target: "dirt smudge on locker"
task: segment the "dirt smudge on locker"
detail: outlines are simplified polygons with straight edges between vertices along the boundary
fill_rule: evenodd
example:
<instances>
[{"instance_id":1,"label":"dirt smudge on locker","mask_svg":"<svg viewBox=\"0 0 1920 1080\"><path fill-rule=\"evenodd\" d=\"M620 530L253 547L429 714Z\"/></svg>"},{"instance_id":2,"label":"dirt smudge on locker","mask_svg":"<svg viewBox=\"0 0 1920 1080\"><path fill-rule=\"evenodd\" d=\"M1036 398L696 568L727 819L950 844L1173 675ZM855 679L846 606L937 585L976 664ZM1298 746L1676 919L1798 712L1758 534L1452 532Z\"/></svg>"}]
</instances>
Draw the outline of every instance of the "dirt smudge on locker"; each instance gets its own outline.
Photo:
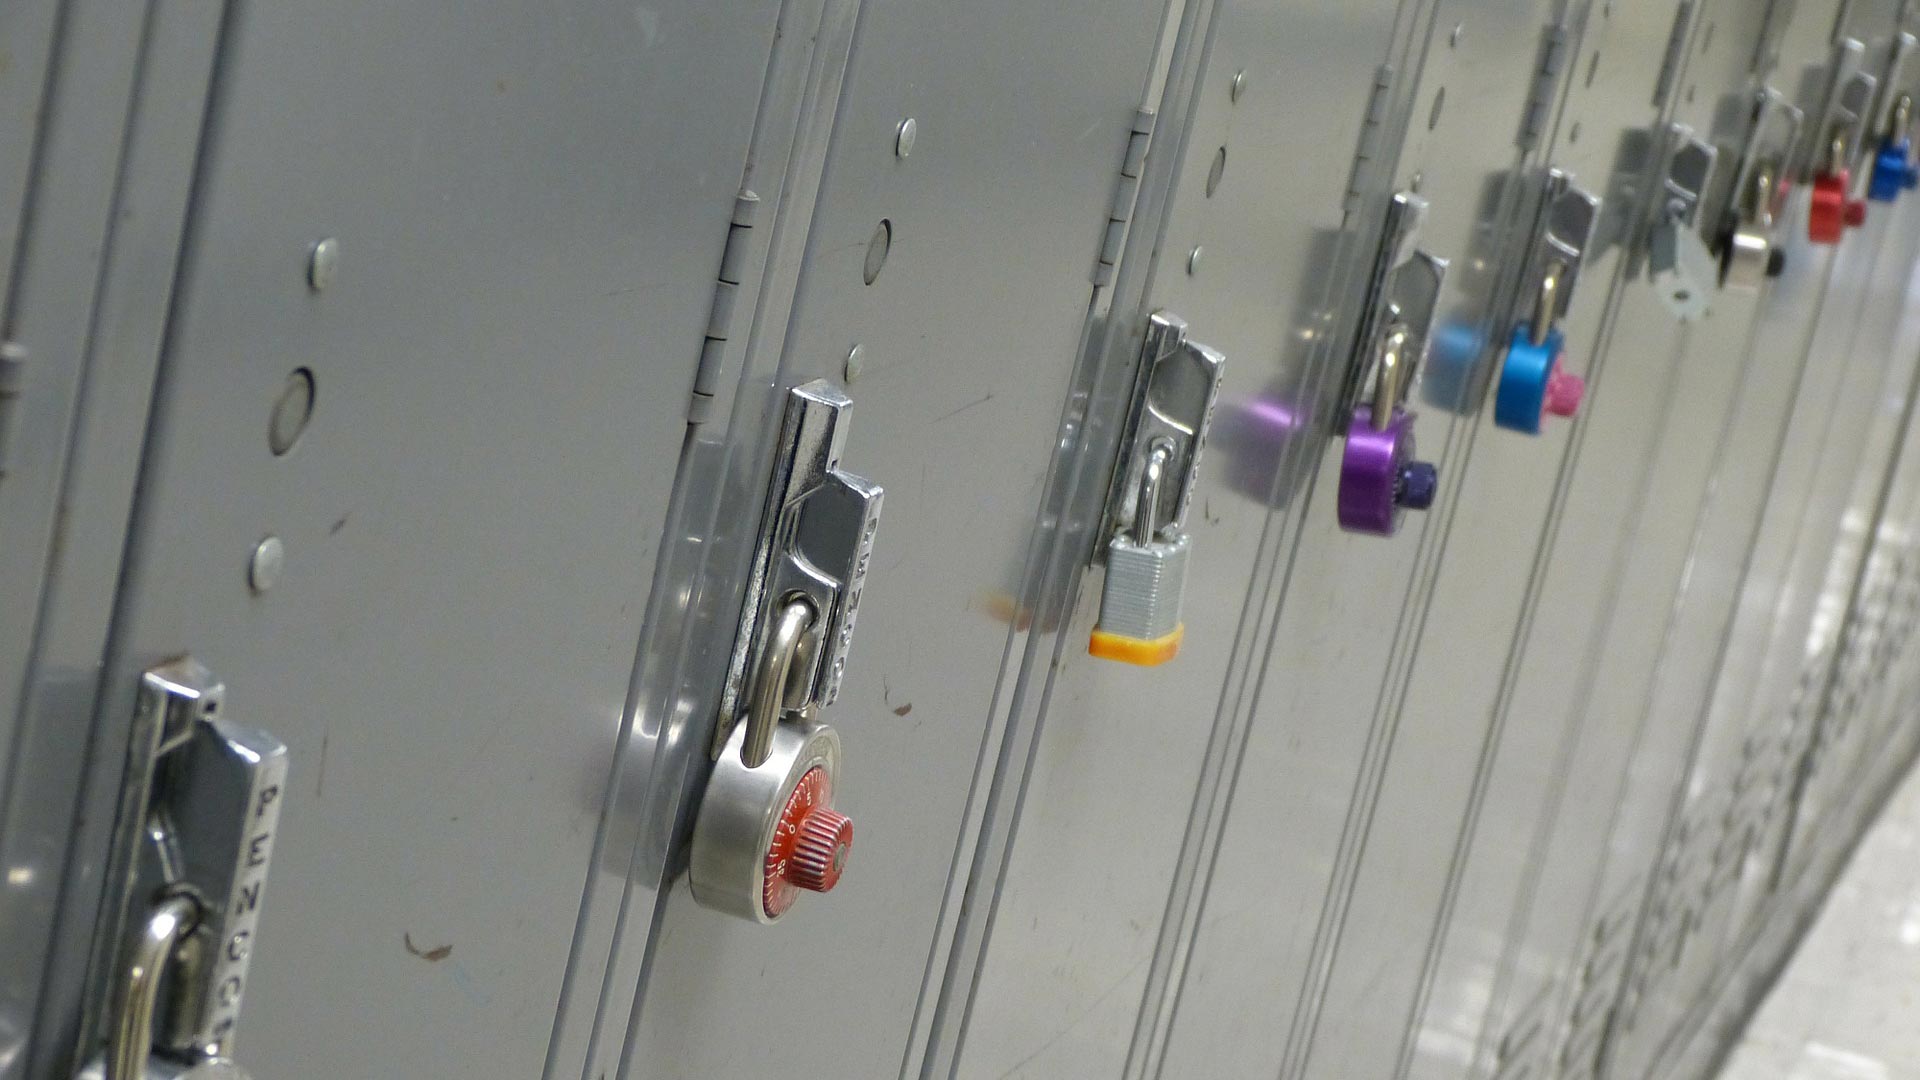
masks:
<instances>
[{"instance_id":1,"label":"dirt smudge on locker","mask_svg":"<svg viewBox=\"0 0 1920 1080\"><path fill-rule=\"evenodd\" d=\"M403 932L403 944L408 953L430 963L437 963L446 959L452 954L453 947L450 943L423 950L414 943L409 932Z\"/></svg>"}]
</instances>

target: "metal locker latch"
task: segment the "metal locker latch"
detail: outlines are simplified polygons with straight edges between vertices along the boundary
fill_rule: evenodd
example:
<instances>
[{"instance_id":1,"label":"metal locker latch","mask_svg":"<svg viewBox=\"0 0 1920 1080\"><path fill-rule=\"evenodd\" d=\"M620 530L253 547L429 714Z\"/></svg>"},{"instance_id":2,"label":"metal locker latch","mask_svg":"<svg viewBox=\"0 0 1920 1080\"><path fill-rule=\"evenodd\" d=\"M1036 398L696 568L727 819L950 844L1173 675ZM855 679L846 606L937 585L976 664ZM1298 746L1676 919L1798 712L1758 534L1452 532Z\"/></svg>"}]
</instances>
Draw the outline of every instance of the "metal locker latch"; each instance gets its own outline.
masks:
<instances>
[{"instance_id":1,"label":"metal locker latch","mask_svg":"<svg viewBox=\"0 0 1920 1080\"><path fill-rule=\"evenodd\" d=\"M1533 245L1521 280L1522 298L1533 297L1529 315L1514 324L1495 393L1494 420L1499 427L1538 435L1546 414L1570 418L1576 414L1585 392L1584 378L1564 371L1565 338L1558 324L1569 308L1584 257L1590 246L1603 200L1574 184L1569 174L1555 167L1547 171L1545 188L1537 214Z\"/></svg>"},{"instance_id":2,"label":"metal locker latch","mask_svg":"<svg viewBox=\"0 0 1920 1080\"><path fill-rule=\"evenodd\" d=\"M266 733L223 717L224 689L200 663L185 657L151 669L143 675L113 857L130 883L124 935L108 934L107 964L95 977L94 1000L105 1006L93 1040L106 1042L78 1074L85 1080L227 1080L246 1076L229 1058L254 946L288 765L287 748Z\"/></svg>"},{"instance_id":3,"label":"metal locker latch","mask_svg":"<svg viewBox=\"0 0 1920 1080\"><path fill-rule=\"evenodd\" d=\"M1427 209L1426 200L1410 192L1399 192L1389 205L1382 241L1373 266L1356 350L1337 507L1339 524L1347 531L1382 536L1393 536L1405 509L1426 510L1436 496L1438 479L1435 465L1415 459L1414 416L1405 407L1424 360L1447 262L1416 248Z\"/></svg>"},{"instance_id":4,"label":"metal locker latch","mask_svg":"<svg viewBox=\"0 0 1920 1080\"><path fill-rule=\"evenodd\" d=\"M839 881L852 840L852 822L832 808L842 758L839 736L816 718L821 707L832 703L839 691L882 504L882 488L837 468L846 437L845 415L852 401L828 379L789 390L745 602L711 748L714 763L694 826L688 874L694 897L703 905L759 923L772 923L790 909L800 890L827 892Z\"/></svg>"},{"instance_id":5,"label":"metal locker latch","mask_svg":"<svg viewBox=\"0 0 1920 1080\"><path fill-rule=\"evenodd\" d=\"M1669 126L1669 151L1665 178L1655 197L1662 200L1648 236L1648 277L1657 295L1677 319L1686 322L1700 318L1708 310L1718 277L1717 262L1696 228L1701 201L1713 174L1718 148L1696 136L1688 126L1676 123Z\"/></svg>"},{"instance_id":6,"label":"metal locker latch","mask_svg":"<svg viewBox=\"0 0 1920 1080\"><path fill-rule=\"evenodd\" d=\"M1756 291L1766 278L1779 276L1784 267L1785 250L1775 233L1775 223L1793 179L1787 171L1805 116L1772 87L1764 87L1756 95L1748 133L1723 212L1718 243L1722 286L1746 292Z\"/></svg>"},{"instance_id":7,"label":"metal locker latch","mask_svg":"<svg viewBox=\"0 0 1920 1080\"><path fill-rule=\"evenodd\" d=\"M1866 203L1854 197L1852 178L1857 156L1867 142L1869 123L1879 83L1877 77L1862 70L1866 47L1857 39L1848 38L1835 43L1832 80L1818 120L1812 127L1810 143L1804 156L1816 163L1808 213L1808 234L1811 242L1823 245L1836 245L1848 229L1865 223Z\"/></svg>"},{"instance_id":8,"label":"metal locker latch","mask_svg":"<svg viewBox=\"0 0 1920 1080\"><path fill-rule=\"evenodd\" d=\"M1099 620L1090 636L1089 653L1097 657L1148 666L1166 662L1177 654L1183 634L1181 609L1190 544L1185 522L1226 358L1206 345L1189 340L1187 323L1163 311L1149 317L1120 466L1112 482L1104 530L1106 570Z\"/></svg>"}]
</instances>

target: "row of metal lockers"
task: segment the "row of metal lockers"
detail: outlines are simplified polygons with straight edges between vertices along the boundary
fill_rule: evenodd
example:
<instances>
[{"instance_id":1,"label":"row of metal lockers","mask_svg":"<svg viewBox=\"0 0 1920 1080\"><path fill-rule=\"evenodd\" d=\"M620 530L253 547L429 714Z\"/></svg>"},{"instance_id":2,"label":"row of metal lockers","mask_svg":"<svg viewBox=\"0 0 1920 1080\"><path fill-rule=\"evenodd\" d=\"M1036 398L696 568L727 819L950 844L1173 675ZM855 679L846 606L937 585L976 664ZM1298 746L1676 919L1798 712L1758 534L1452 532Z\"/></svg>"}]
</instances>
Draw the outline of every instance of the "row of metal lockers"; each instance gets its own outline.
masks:
<instances>
[{"instance_id":1,"label":"row of metal lockers","mask_svg":"<svg viewBox=\"0 0 1920 1080\"><path fill-rule=\"evenodd\" d=\"M1912 137L1920 12L1912 0L476 0L10 0L0 24L0 1078L1224 1078L1704 1077L1920 741L1919 205Z\"/></svg>"}]
</instances>

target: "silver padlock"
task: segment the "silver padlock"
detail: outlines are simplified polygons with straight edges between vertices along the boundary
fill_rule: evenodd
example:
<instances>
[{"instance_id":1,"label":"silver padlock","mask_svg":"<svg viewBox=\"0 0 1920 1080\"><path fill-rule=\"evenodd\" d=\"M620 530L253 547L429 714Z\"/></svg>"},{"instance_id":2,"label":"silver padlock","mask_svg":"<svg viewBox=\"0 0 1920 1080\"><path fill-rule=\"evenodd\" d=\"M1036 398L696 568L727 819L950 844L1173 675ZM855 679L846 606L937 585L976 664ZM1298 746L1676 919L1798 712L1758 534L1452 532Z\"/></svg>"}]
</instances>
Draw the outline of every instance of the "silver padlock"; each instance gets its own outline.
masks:
<instances>
[{"instance_id":1,"label":"silver padlock","mask_svg":"<svg viewBox=\"0 0 1920 1080\"><path fill-rule=\"evenodd\" d=\"M1183 527L1225 360L1218 352L1188 340L1186 323L1171 314L1157 313L1149 320L1124 456L1110 491L1107 527L1111 538L1104 548L1106 571L1099 620L1089 639L1089 653L1097 657L1148 666L1166 662L1177 654L1183 634L1181 609L1191 542Z\"/></svg>"},{"instance_id":2,"label":"silver padlock","mask_svg":"<svg viewBox=\"0 0 1920 1080\"><path fill-rule=\"evenodd\" d=\"M1152 448L1146 465L1132 527L1115 536L1107 548L1107 572L1098 625L1090 644L1092 655L1142 664L1162 662L1176 652L1182 632L1181 611L1191 544L1186 533L1165 529L1161 502L1165 474L1172 457L1172 447L1164 442Z\"/></svg>"},{"instance_id":3,"label":"silver padlock","mask_svg":"<svg viewBox=\"0 0 1920 1080\"><path fill-rule=\"evenodd\" d=\"M1707 314L1719 277L1719 265L1705 240L1695 230L1701 198L1710 180L1717 155L1716 147L1699 139L1684 125L1675 124L1670 127L1670 155L1665 178L1657 195L1662 201L1649 233L1647 259L1649 279L1658 297L1679 320L1689 323Z\"/></svg>"}]
</instances>

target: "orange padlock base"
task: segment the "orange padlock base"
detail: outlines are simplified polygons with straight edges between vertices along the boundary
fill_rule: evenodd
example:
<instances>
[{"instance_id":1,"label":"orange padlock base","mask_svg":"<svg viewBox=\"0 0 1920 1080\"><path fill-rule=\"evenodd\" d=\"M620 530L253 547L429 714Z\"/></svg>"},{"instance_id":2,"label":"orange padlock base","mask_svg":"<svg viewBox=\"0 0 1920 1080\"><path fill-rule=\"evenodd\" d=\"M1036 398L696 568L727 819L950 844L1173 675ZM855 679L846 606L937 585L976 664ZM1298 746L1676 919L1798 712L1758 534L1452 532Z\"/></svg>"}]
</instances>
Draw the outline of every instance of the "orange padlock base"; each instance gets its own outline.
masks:
<instances>
[{"instance_id":1,"label":"orange padlock base","mask_svg":"<svg viewBox=\"0 0 1920 1080\"><path fill-rule=\"evenodd\" d=\"M1088 652L1095 657L1143 666L1155 666L1171 660L1179 651L1184 632L1184 623L1168 634L1154 639L1142 639L1114 634L1095 628L1091 634Z\"/></svg>"}]
</instances>

